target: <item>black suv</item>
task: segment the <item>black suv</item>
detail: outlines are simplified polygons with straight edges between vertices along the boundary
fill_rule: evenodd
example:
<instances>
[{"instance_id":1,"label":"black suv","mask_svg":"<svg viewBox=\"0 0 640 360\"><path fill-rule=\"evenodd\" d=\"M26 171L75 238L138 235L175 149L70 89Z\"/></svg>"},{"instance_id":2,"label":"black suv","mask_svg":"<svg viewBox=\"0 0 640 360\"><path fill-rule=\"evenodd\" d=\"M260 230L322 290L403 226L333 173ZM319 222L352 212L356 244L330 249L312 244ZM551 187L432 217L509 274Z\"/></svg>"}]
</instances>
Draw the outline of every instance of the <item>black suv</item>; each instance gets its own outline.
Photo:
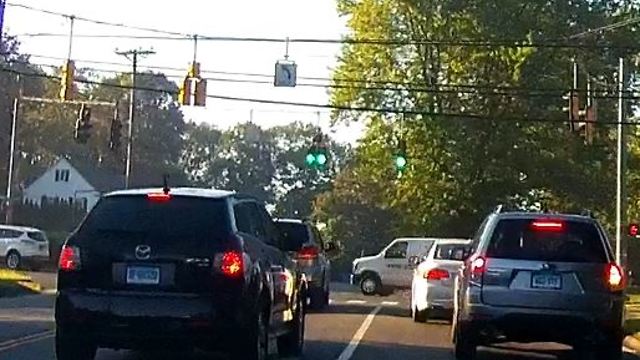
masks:
<instances>
[{"instance_id":1,"label":"black suv","mask_svg":"<svg viewBox=\"0 0 640 360\"><path fill-rule=\"evenodd\" d=\"M293 263L281 249L279 232L262 204L252 198L225 191L183 188L165 189L117 191L104 196L65 243L60 256L58 278L58 294L55 306L56 338L56 353L59 360L94 359L98 347L121 349L166 349L171 346L180 351L188 351L195 348L228 351L238 359L265 359L274 349L276 342L280 355L298 355L302 352L305 317L306 284Z\"/></svg>"},{"instance_id":2,"label":"black suv","mask_svg":"<svg viewBox=\"0 0 640 360\"><path fill-rule=\"evenodd\" d=\"M276 225L281 233L284 240L285 248L295 260L299 270L303 272L309 288L308 293L311 307L315 309L320 309L329 304L331 272L330 261L326 252L332 252L335 246L329 242L325 243L322 238L320 233L317 228L307 221L294 219L276 219Z\"/></svg>"},{"instance_id":3,"label":"black suv","mask_svg":"<svg viewBox=\"0 0 640 360\"><path fill-rule=\"evenodd\" d=\"M454 320L452 334L457 359L475 359L477 346L501 342L554 342L572 345L578 359L618 360L622 354L625 293L625 274L615 261L611 247L603 229L597 221L589 216L541 213L506 212L496 211L485 220L475 236L471 251L456 281Z\"/></svg>"}]
</instances>

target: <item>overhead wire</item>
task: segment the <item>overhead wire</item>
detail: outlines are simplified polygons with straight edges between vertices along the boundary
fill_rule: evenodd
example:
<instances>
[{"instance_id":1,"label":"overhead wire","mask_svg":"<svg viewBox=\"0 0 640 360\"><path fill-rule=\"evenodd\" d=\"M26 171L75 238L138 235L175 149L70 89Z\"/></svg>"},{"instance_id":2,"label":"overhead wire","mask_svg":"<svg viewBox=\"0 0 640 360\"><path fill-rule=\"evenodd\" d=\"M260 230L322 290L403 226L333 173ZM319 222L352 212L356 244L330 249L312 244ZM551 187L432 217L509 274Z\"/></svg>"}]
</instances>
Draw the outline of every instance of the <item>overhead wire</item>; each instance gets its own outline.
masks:
<instances>
[{"instance_id":1,"label":"overhead wire","mask_svg":"<svg viewBox=\"0 0 640 360\"><path fill-rule=\"evenodd\" d=\"M470 113L455 113L437 112L415 109L402 109L383 107L351 106L287 101L263 99L238 97L214 94L208 94L207 98L219 100L290 106L348 111L403 115L416 115L432 117L448 118L456 120L477 120L508 121L516 123L524 122L549 123L561 124L571 122L567 119L540 118L517 116L513 115L509 116L494 116ZM143 91L147 91L161 93L169 95L178 95L177 91L169 89L163 89L138 86L134 87L129 85L106 83L83 79L76 79L76 82L81 83L129 90L133 89ZM0 67L0 71L17 75L28 76L33 76L60 80L57 76L40 73L20 71L4 67ZM596 123L604 125L640 125L640 123L632 121L597 121Z\"/></svg>"}]
</instances>

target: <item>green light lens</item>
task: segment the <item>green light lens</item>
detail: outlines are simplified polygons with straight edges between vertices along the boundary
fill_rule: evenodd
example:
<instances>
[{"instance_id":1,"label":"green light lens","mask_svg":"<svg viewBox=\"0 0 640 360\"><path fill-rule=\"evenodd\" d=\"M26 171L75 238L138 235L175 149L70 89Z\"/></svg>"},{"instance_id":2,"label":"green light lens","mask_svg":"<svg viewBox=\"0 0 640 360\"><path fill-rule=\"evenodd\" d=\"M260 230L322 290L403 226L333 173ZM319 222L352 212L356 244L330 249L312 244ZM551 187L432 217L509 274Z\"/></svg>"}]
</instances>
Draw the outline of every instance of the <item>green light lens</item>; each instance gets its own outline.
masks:
<instances>
[{"instance_id":1,"label":"green light lens","mask_svg":"<svg viewBox=\"0 0 640 360\"><path fill-rule=\"evenodd\" d=\"M310 153L306 155L305 159L305 163L310 166L311 165L313 165L315 163L316 159L315 155L312 153Z\"/></svg>"},{"instance_id":2,"label":"green light lens","mask_svg":"<svg viewBox=\"0 0 640 360\"><path fill-rule=\"evenodd\" d=\"M325 154L319 153L321 154L317 154L316 158L316 162L320 165L325 165L327 161L327 158Z\"/></svg>"},{"instance_id":3,"label":"green light lens","mask_svg":"<svg viewBox=\"0 0 640 360\"><path fill-rule=\"evenodd\" d=\"M407 164L407 161L405 157L403 156L397 156L395 159L395 164L396 168L401 169L405 168Z\"/></svg>"}]
</instances>

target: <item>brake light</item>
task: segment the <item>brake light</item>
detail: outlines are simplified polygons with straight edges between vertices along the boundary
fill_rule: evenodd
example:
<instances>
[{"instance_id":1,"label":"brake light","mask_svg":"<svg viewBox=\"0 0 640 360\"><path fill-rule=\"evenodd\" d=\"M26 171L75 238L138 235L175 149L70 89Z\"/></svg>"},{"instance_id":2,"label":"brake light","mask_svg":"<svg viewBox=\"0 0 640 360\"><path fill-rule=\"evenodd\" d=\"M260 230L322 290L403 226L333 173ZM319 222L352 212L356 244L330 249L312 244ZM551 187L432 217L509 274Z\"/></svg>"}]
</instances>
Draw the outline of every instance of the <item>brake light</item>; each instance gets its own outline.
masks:
<instances>
[{"instance_id":1,"label":"brake light","mask_svg":"<svg viewBox=\"0 0 640 360\"><path fill-rule=\"evenodd\" d=\"M59 269L62 271L75 271L79 270L81 265L80 254L80 249L74 246L64 245L62 248L59 259Z\"/></svg>"},{"instance_id":2,"label":"brake light","mask_svg":"<svg viewBox=\"0 0 640 360\"><path fill-rule=\"evenodd\" d=\"M564 227L564 223L559 221L541 220L537 220L539 221L533 221L531 224L531 228L535 231L563 231Z\"/></svg>"},{"instance_id":3,"label":"brake light","mask_svg":"<svg viewBox=\"0 0 640 360\"><path fill-rule=\"evenodd\" d=\"M482 275L484 272L486 268L486 259L483 257L477 257L471 261L471 263L470 267L472 275Z\"/></svg>"},{"instance_id":4,"label":"brake light","mask_svg":"<svg viewBox=\"0 0 640 360\"><path fill-rule=\"evenodd\" d=\"M162 192L163 193L148 193L147 196L148 200L152 202L156 202L161 203L167 202L172 199L171 198L171 194Z\"/></svg>"},{"instance_id":5,"label":"brake light","mask_svg":"<svg viewBox=\"0 0 640 360\"><path fill-rule=\"evenodd\" d=\"M239 277L243 274L244 270L244 265L243 254L239 252L235 251L229 251L222 254L216 256L215 266L219 269L222 274L228 277L235 278Z\"/></svg>"},{"instance_id":6,"label":"brake light","mask_svg":"<svg viewBox=\"0 0 640 360\"><path fill-rule=\"evenodd\" d=\"M297 257L300 259L307 260L311 260L317 258L319 254L319 250L317 247L313 246L306 246L308 247L304 247L298 251Z\"/></svg>"},{"instance_id":7,"label":"brake light","mask_svg":"<svg viewBox=\"0 0 640 360\"><path fill-rule=\"evenodd\" d=\"M626 285L626 281L623 269L615 263L609 263L606 267L605 279L607 283L607 285L611 291L622 291Z\"/></svg>"},{"instance_id":8,"label":"brake light","mask_svg":"<svg viewBox=\"0 0 640 360\"><path fill-rule=\"evenodd\" d=\"M424 277L428 280L440 281L442 280L449 279L450 275L448 271L443 269L441 269L435 268L437 269L432 269L427 272Z\"/></svg>"}]
</instances>

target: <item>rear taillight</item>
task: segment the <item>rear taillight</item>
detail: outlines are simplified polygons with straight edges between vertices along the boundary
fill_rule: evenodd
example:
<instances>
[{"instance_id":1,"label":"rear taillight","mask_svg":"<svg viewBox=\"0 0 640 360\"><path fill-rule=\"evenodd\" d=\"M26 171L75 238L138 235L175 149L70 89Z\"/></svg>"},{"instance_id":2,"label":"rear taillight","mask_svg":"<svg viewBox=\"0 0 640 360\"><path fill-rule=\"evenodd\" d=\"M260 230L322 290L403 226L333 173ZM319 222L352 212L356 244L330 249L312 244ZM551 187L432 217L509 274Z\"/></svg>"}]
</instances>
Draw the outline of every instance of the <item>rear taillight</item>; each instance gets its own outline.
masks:
<instances>
[{"instance_id":1,"label":"rear taillight","mask_svg":"<svg viewBox=\"0 0 640 360\"><path fill-rule=\"evenodd\" d=\"M147 195L147 199L152 202L159 203L164 203L170 201L172 197L170 193L161 192L163 193L148 193Z\"/></svg>"},{"instance_id":2,"label":"rear taillight","mask_svg":"<svg viewBox=\"0 0 640 360\"><path fill-rule=\"evenodd\" d=\"M308 247L304 247L298 251L297 256L298 259L307 260L311 260L317 258L319 254L319 250L317 247L313 246L306 246Z\"/></svg>"},{"instance_id":3,"label":"rear taillight","mask_svg":"<svg viewBox=\"0 0 640 360\"><path fill-rule=\"evenodd\" d=\"M450 274L447 270L441 269L435 268L437 269L432 269L426 272L424 276L427 280L441 281L442 280L448 279L450 278Z\"/></svg>"},{"instance_id":4,"label":"rear taillight","mask_svg":"<svg viewBox=\"0 0 640 360\"><path fill-rule=\"evenodd\" d=\"M608 287L611 291L623 291L626 285L626 281L623 269L615 263L609 263L606 267L605 276L605 280Z\"/></svg>"},{"instance_id":5,"label":"rear taillight","mask_svg":"<svg viewBox=\"0 0 640 360\"><path fill-rule=\"evenodd\" d=\"M59 269L62 271L76 271L80 269L81 264L80 253L80 249L74 246L64 245L62 248L59 259Z\"/></svg>"},{"instance_id":6,"label":"rear taillight","mask_svg":"<svg viewBox=\"0 0 640 360\"><path fill-rule=\"evenodd\" d=\"M470 259L469 267L470 269L470 280L478 284L481 284L485 270L486 270L487 262L486 258L481 256L477 256Z\"/></svg>"},{"instance_id":7,"label":"rear taillight","mask_svg":"<svg viewBox=\"0 0 640 360\"><path fill-rule=\"evenodd\" d=\"M216 255L214 262L214 267L224 275L231 278L237 278L242 276L244 272L244 261L242 252L233 251L229 251L224 253Z\"/></svg>"},{"instance_id":8,"label":"rear taillight","mask_svg":"<svg viewBox=\"0 0 640 360\"><path fill-rule=\"evenodd\" d=\"M549 232L562 232L564 229L564 224L562 221L550 220L545 219L543 220L539 220L533 221L530 225L533 231Z\"/></svg>"}]
</instances>

